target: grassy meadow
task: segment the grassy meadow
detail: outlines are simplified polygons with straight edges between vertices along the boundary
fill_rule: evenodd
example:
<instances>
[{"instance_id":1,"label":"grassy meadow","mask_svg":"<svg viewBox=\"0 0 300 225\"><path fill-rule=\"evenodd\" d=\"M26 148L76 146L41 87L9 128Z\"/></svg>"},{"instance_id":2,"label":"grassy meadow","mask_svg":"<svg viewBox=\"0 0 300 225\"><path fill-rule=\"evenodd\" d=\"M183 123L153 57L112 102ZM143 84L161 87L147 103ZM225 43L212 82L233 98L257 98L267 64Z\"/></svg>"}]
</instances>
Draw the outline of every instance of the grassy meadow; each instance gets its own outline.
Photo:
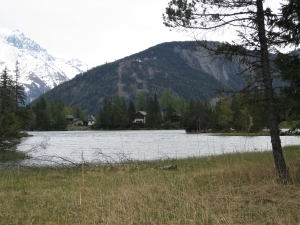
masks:
<instances>
[{"instance_id":1,"label":"grassy meadow","mask_svg":"<svg viewBox=\"0 0 300 225\"><path fill-rule=\"evenodd\" d=\"M23 168L15 167L0 170L0 224L44 224L48 225L67 224L191 224L290 224L300 224L300 146L284 148L284 152L294 184L290 185L282 185L278 181L271 152L239 153L199 158L193 158L164 161L140 162L123 165L97 165L80 167L48 168ZM153 167L177 164L178 170L165 170L155 169Z\"/></svg>"}]
</instances>

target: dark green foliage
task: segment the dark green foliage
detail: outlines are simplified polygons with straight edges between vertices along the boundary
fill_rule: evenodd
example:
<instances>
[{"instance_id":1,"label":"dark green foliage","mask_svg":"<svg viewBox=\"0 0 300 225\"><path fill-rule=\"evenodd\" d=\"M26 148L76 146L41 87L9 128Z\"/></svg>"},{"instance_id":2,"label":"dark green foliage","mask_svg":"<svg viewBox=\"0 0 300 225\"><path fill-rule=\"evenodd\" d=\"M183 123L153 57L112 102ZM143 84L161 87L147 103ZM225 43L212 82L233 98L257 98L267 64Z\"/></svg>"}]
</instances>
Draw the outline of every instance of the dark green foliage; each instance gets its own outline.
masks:
<instances>
[{"instance_id":1,"label":"dark green foliage","mask_svg":"<svg viewBox=\"0 0 300 225\"><path fill-rule=\"evenodd\" d=\"M15 102L16 106L20 106L19 105L23 106L25 104L26 96L24 92L24 88L20 82L19 81L20 77L19 70L19 64L17 60L16 64L14 72L15 72L15 77L14 94Z\"/></svg>"},{"instance_id":2,"label":"dark green foliage","mask_svg":"<svg viewBox=\"0 0 300 225\"><path fill-rule=\"evenodd\" d=\"M184 116L185 122L185 128L187 132L206 132L210 129L215 129L219 128L215 125L218 124L217 119L217 115L213 108L208 102L204 105L198 100L190 99L190 100L187 106L186 112Z\"/></svg>"},{"instance_id":3,"label":"dark green foliage","mask_svg":"<svg viewBox=\"0 0 300 225\"><path fill-rule=\"evenodd\" d=\"M44 95L42 95L35 103L32 107L32 112L34 115L34 119L32 120L31 129L36 130L43 130L47 131L52 130L66 130L67 126L66 116L68 115L72 115L72 111L70 107L65 105L62 101L58 100L54 100L49 102L48 101ZM85 119L85 117L82 110L81 110L80 106L76 106L75 111L74 109L75 114L75 118L81 118ZM79 115L81 117L76 117Z\"/></svg>"},{"instance_id":4,"label":"dark green foliage","mask_svg":"<svg viewBox=\"0 0 300 225\"><path fill-rule=\"evenodd\" d=\"M146 109L146 99L144 93L145 92L139 92L138 97L137 109L140 111L142 111Z\"/></svg>"},{"instance_id":5,"label":"dark green foliage","mask_svg":"<svg viewBox=\"0 0 300 225\"><path fill-rule=\"evenodd\" d=\"M300 2L297 0L287 0L282 3L281 4L281 15L282 16L278 17L275 16L270 13L268 24L269 26L279 28L279 31L276 31L272 30L273 41L278 45L281 46L285 46L289 45L294 46L299 46L300 42Z\"/></svg>"},{"instance_id":6,"label":"dark green foliage","mask_svg":"<svg viewBox=\"0 0 300 225\"><path fill-rule=\"evenodd\" d=\"M124 128L128 126L129 124L129 119L125 102L117 95L114 100L113 108L112 113L112 127L116 129L117 128Z\"/></svg>"},{"instance_id":7,"label":"dark green foliage","mask_svg":"<svg viewBox=\"0 0 300 225\"><path fill-rule=\"evenodd\" d=\"M0 79L0 84L1 90L0 88L1 94L1 113L3 113L6 111L14 111L15 107L14 89L13 85L13 81L9 78L7 68L5 68L2 73Z\"/></svg>"},{"instance_id":8,"label":"dark green foliage","mask_svg":"<svg viewBox=\"0 0 300 225\"><path fill-rule=\"evenodd\" d=\"M85 114L79 105L76 105L74 109L73 108L73 112L75 112L75 118L79 118L83 120L86 118Z\"/></svg>"},{"instance_id":9,"label":"dark green foliage","mask_svg":"<svg viewBox=\"0 0 300 225\"><path fill-rule=\"evenodd\" d=\"M105 97L103 101L101 111L100 109L99 120L101 120L97 122L98 128L103 128L108 129L112 128L112 120L111 116L112 112L112 105L110 101Z\"/></svg>"},{"instance_id":10,"label":"dark green foliage","mask_svg":"<svg viewBox=\"0 0 300 225\"><path fill-rule=\"evenodd\" d=\"M135 109L134 103L131 99L128 108L126 104L126 103L121 97L117 95L114 99L113 103L108 100L109 99L105 97L102 104L99 115L99 121L97 121L96 128L105 129L125 129L129 128L132 124L136 112Z\"/></svg>"},{"instance_id":11,"label":"dark green foliage","mask_svg":"<svg viewBox=\"0 0 300 225\"><path fill-rule=\"evenodd\" d=\"M0 114L0 151L9 150L15 150L15 146L19 143L20 134L20 130L22 123L22 122L17 115L13 112L8 111L6 110Z\"/></svg>"},{"instance_id":12,"label":"dark green foliage","mask_svg":"<svg viewBox=\"0 0 300 225\"><path fill-rule=\"evenodd\" d=\"M129 103L128 113L128 117L130 121L130 123L133 123L131 122L135 120L134 119L136 111L135 105L133 101L131 99Z\"/></svg>"},{"instance_id":13,"label":"dark green foliage","mask_svg":"<svg viewBox=\"0 0 300 225\"><path fill-rule=\"evenodd\" d=\"M32 126L34 119L35 121L35 116L32 111L32 107L31 109L30 105L28 105L24 107L20 107L15 113L22 122L21 126L21 130L30 130Z\"/></svg>"},{"instance_id":14,"label":"dark green foliage","mask_svg":"<svg viewBox=\"0 0 300 225\"><path fill-rule=\"evenodd\" d=\"M49 104L44 95L43 94L35 104L33 108L33 110L36 116L36 121L33 128L35 130L50 130L50 111Z\"/></svg>"},{"instance_id":15,"label":"dark green foliage","mask_svg":"<svg viewBox=\"0 0 300 225\"><path fill-rule=\"evenodd\" d=\"M161 124L161 116L160 107L158 102L156 92L154 95L154 98L150 97L147 100L147 113L146 122L146 126L150 128L160 128Z\"/></svg>"},{"instance_id":16,"label":"dark green foliage","mask_svg":"<svg viewBox=\"0 0 300 225\"><path fill-rule=\"evenodd\" d=\"M30 117L30 111L24 107L24 99L26 98L23 91L23 87L18 83L18 64L16 64L16 81L12 80L8 73L8 69L6 67L2 72L0 78L0 151L4 152L10 150L14 151L16 146L19 142L21 137L20 132L21 129L26 127L28 121Z\"/></svg>"},{"instance_id":17,"label":"dark green foliage","mask_svg":"<svg viewBox=\"0 0 300 225\"><path fill-rule=\"evenodd\" d=\"M176 114L176 110L171 106L169 107L164 109L164 120L166 121L168 121L172 118L170 117Z\"/></svg>"},{"instance_id":18,"label":"dark green foliage","mask_svg":"<svg viewBox=\"0 0 300 225\"><path fill-rule=\"evenodd\" d=\"M64 104L59 100L55 100L50 102L50 129L53 130L65 130L67 125L66 120L66 114L62 111L64 111Z\"/></svg>"},{"instance_id":19,"label":"dark green foliage","mask_svg":"<svg viewBox=\"0 0 300 225\"><path fill-rule=\"evenodd\" d=\"M268 116L267 111L266 103L264 100L264 94L259 94L239 93L234 96L232 100L231 107L234 113L233 124L233 128L240 131L247 132L258 132L264 128L269 126Z\"/></svg>"},{"instance_id":20,"label":"dark green foliage","mask_svg":"<svg viewBox=\"0 0 300 225\"><path fill-rule=\"evenodd\" d=\"M290 114L299 115L300 113L300 61L299 52L294 52L289 54L285 54L279 53L275 60L275 64L280 74L279 76L282 80L287 82L287 85L281 89L281 94L280 99L282 103L280 107L281 112L290 111Z\"/></svg>"}]
</instances>

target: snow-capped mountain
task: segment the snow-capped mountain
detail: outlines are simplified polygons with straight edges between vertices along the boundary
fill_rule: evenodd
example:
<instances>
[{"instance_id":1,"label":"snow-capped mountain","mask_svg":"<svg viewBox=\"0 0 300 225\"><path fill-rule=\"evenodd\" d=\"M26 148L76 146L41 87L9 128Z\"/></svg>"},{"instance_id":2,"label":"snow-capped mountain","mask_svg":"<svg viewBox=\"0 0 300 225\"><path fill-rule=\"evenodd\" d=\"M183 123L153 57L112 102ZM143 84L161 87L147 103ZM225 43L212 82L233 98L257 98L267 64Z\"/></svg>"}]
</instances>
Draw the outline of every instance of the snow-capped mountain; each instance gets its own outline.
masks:
<instances>
[{"instance_id":1,"label":"snow-capped mountain","mask_svg":"<svg viewBox=\"0 0 300 225\"><path fill-rule=\"evenodd\" d=\"M2 72L5 67L8 69L9 74L13 76L17 60L19 64L20 82L24 85L27 98L27 102L30 102L52 88L66 81L71 79L76 75L81 73L87 70L87 64L83 63L77 59L65 60L57 58L51 55L43 48L32 40L26 37L24 34L17 30L13 31L6 29L0 28L0 68Z\"/></svg>"}]
</instances>

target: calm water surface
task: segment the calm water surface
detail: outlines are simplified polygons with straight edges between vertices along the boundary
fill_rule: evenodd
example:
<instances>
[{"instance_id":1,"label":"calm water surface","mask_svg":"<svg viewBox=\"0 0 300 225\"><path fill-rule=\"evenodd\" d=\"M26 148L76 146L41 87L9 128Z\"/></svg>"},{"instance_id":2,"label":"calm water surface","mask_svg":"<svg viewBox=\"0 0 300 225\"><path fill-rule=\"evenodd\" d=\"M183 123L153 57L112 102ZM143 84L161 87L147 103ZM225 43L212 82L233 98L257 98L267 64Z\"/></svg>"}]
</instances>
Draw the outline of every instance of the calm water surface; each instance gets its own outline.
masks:
<instances>
[{"instance_id":1,"label":"calm water surface","mask_svg":"<svg viewBox=\"0 0 300 225\"><path fill-rule=\"evenodd\" d=\"M22 164L29 165L61 164L80 163L83 157L85 162L118 162L126 160L144 160L174 158L179 158L195 156L202 156L227 153L232 152L257 151L271 150L271 146L270 137L264 136L252 137L230 136L217 136L209 134L188 134L183 130L164 130L154 131L74 131L52 132L28 132L34 137L28 137L19 145L18 150L28 152L32 158L28 160L23 161ZM282 146L293 145L300 145L300 137L294 136L281 136Z\"/></svg>"}]
</instances>

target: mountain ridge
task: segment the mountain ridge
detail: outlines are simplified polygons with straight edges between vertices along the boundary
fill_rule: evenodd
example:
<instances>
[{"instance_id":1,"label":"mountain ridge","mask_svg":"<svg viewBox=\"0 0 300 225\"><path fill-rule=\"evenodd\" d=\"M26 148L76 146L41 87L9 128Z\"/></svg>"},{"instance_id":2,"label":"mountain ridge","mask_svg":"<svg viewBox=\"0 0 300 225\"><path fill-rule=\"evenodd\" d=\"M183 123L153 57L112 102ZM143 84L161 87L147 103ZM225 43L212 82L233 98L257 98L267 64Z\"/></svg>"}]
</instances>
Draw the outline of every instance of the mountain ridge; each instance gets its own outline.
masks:
<instances>
[{"instance_id":1,"label":"mountain ridge","mask_svg":"<svg viewBox=\"0 0 300 225\"><path fill-rule=\"evenodd\" d=\"M101 105L102 100L106 97L112 100L117 94L125 100L136 100L138 93L142 91L147 95L153 96L155 92L159 95L166 89L170 89L172 93L178 96L183 97L187 100L194 98L202 100L211 99L217 97L215 89L223 89L236 90L242 87L244 80L240 77L236 76L242 69L241 63L235 62L232 63L228 61L215 58L211 55L204 55L207 54L195 41L188 41L184 42L169 42L160 44L149 48L143 51L113 62L96 67L84 73L77 75L73 79L62 84L44 94L50 100L59 98L66 104L73 106L80 105L85 112L89 114L97 114Z\"/></svg>"}]
</instances>

